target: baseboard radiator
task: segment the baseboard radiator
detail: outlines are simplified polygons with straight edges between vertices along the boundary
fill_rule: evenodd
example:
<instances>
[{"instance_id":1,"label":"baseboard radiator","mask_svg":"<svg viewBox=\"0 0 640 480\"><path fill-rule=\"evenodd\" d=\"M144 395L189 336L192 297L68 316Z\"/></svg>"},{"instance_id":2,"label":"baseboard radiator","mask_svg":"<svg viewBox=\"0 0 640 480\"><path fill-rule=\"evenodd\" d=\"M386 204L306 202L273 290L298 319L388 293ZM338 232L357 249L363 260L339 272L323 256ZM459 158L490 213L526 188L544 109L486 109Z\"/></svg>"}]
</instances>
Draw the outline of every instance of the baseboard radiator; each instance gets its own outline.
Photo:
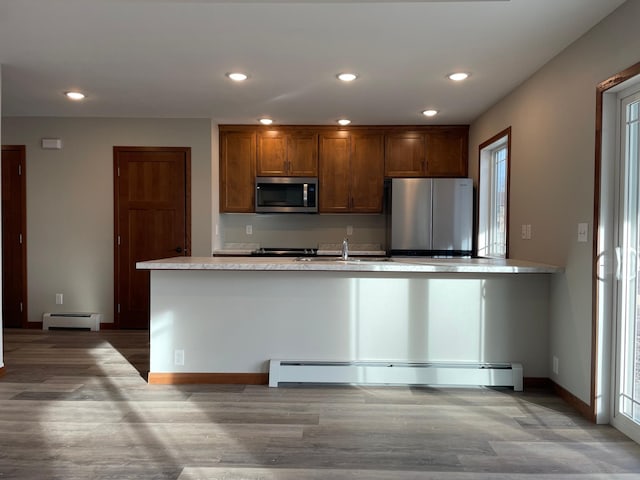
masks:
<instances>
[{"instance_id":1,"label":"baseboard radiator","mask_svg":"<svg viewBox=\"0 0 640 480\"><path fill-rule=\"evenodd\" d=\"M95 331L99 331L103 315L100 313L44 313L42 322L43 326L43 330L58 329L78 329Z\"/></svg>"},{"instance_id":2,"label":"baseboard radiator","mask_svg":"<svg viewBox=\"0 0 640 480\"><path fill-rule=\"evenodd\" d=\"M523 391L523 366L518 363L448 363L440 362L418 363L370 362L335 362L270 360L269 387L276 387L282 383L328 383L374 385L417 385L482 386L510 386L516 391Z\"/></svg>"}]
</instances>

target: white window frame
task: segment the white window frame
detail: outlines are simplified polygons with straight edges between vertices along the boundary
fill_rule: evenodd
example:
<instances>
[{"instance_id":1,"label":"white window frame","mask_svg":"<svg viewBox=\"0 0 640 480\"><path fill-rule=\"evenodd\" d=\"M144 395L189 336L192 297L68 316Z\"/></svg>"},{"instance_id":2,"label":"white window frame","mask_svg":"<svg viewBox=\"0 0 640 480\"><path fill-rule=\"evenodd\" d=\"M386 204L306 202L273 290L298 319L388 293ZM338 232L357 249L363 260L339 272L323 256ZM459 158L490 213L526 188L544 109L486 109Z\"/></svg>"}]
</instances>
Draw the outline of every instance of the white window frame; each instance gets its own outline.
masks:
<instances>
[{"instance_id":1,"label":"white window frame","mask_svg":"<svg viewBox=\"0 0 640 480\"><path fill-rule=\"evenodd\" d=\"M492 258L508 258L509 218L509 182L511 131L510 126L479 146L478 214L477 255L481 257ZM500 163L504 167L501 172L499 167ZM502 212L497 211L502 208Z\"/></svg>"}]
</instances>

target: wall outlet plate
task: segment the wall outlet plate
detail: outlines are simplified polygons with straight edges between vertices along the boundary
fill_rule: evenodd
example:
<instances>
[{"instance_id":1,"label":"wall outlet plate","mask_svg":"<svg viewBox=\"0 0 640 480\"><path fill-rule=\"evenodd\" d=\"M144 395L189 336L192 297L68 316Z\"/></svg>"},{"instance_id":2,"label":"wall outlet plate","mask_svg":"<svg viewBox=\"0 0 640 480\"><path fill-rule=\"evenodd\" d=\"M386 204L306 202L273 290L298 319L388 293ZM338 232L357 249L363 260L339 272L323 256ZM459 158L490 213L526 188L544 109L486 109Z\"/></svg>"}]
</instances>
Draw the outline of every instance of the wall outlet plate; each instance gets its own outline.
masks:
<instances>
[{"instance_id":1,"label":"wall outlet plate","mask_svg":"<svg viewBox=\"0 0 640 480\"><path fill-rule=\"evenodd\" d=\"M177 366L183 366L184 364L184 350L175 350L174 353L174 364Z\"/></svg>"}]
</instances>

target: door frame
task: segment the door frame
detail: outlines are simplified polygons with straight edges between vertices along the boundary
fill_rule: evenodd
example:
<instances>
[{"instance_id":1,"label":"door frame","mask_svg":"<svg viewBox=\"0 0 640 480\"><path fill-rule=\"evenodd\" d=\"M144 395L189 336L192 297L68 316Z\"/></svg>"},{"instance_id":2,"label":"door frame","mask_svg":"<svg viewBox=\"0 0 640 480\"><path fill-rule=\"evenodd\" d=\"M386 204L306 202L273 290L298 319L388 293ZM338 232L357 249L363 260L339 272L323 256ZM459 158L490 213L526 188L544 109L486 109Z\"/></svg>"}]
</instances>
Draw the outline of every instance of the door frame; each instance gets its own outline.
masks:
<instances>
[{"instance_id":1,"label":"door frame","mask_svg":"<svg viewBox=\"0 0 640 480\"><path fill-rule=\"evenodd\" d=\"M615 161L617 142L611 131L611 121L618 121L612 107L612 96L617 96L616 91L623 88L622 84L640 75L640 62L639 62L601 82L596 89L595 167L594 176L594 199L592 257L592 326L590 403L585 413L588 418L597 423L610 423L613 416L615 389L612 373L615 351L615 334L612 330L613 326L613 282L612 275L615 270L613 255L613 207L615 200L612 196L611 176L616 176L611 172L604 170L604 166Z\"/></svg>"},{"instance_id":2,"label":"door frame","mask_svg":"<svg viewBox=\"0 0 640 480\"><path fill-rule=\"evenodd\" d=\"M120 272L119 267L120 263L119 259L120 251L118 241L120 232L119 217L119 192L120 188L119 181L119 175L118 156L119 152L128 151L141 152L184 152L185 156L185 249L188 256L191 256L191 147L160 147L138 146L113 146L113 155L114 215L114 235L113 239L114 253L114 320L113 324L101 324L101 327L108 328L120 329L120 313L118 307L120 300Z\"/></svg>"},{"instance_id":3,"label":"door frame","mask_svg":"<svg viewBox=\"0 0 640 480\"><path fill-rule=\"evenodd\" d=\"M28 290L27 267L27 246L26 191L26 145L2 145L1 151L19 151L22 168L20 177L21 189L21 196L20 201L22 206L21 211L20 227L22 235L21 264L22 268L22 275L23 281L21 286L22 294L22 301L23 305L21 315L21 328L41 328L41 322L28 323Z\"/></svg>"}]
</instances>

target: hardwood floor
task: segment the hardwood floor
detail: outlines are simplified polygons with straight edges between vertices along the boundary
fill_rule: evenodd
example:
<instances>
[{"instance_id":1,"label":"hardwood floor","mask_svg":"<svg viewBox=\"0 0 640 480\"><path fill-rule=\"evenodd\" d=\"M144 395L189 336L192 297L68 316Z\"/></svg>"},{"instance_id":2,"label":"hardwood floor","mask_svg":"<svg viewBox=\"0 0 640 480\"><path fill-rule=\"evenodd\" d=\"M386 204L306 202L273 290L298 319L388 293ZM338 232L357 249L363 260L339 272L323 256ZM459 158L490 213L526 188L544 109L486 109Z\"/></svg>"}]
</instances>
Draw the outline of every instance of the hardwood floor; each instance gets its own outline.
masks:
<instances>
[{"instance_id":1,"label":"hardwood floor","mask_svg":"<svg viewBox=\"0 0 640 480\"><path fill-rule=\"evenodd\" d=\"M4 330L6 375L0 379L0 479L222 479L231 480L356 479L371 480L564 479L640 479L640 447L613 428L588 423L559 398L547 391L516 393L509 389L300 386L272 389L266 386L220 385L148 385L143 377L148 367L148 336L146 332L47 332L23 330Z\"/></svg>"}]
</instances>

